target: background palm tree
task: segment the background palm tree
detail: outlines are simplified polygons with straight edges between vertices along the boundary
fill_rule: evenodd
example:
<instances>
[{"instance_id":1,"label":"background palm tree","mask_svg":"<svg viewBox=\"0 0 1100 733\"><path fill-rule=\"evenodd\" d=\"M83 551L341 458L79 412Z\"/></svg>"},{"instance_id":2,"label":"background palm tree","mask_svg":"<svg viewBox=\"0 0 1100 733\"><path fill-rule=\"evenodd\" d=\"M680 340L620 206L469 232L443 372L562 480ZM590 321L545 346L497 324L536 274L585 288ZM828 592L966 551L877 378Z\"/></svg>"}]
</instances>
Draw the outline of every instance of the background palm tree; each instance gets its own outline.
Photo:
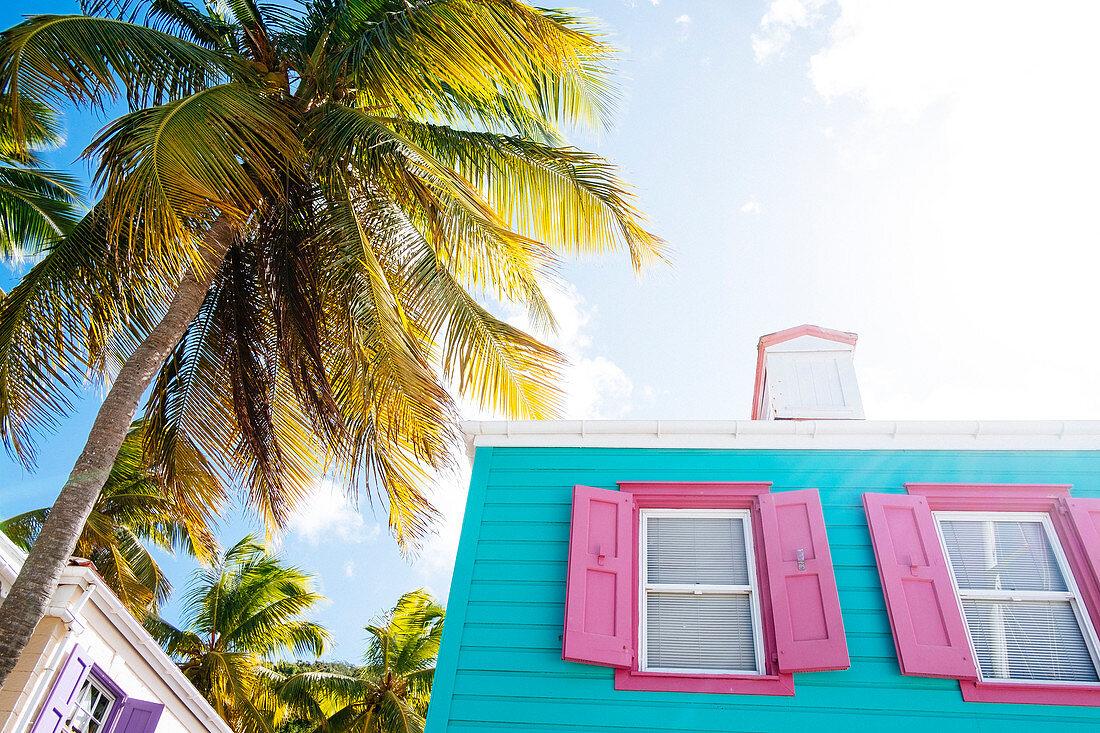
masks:
<instances>
[{"instance_id":1,"label":"background palm tree","mask_svg":"<svg viewBox=\"0 0 1100 733\"><path fill-rule=\"evenodd\" d=\"M0 97L12 112L8 132L21 151L31 144L28 104L101 106L122 97L132 110L106 127L88 149L101 199L0 303L0 434L27 462L33 462L33 435L59 417L90 374L111 384L85 446L0 611L0 684L6 678L39 620L147 390L148 450L167 477L179 470L179 451L189 440L271 526L279 527L325 471L388 502L390 527L403 545L422 535L432 519L427 470L448 467L457 444L456 407L446 388L510 417L541 418L556 415L559 353L497 318L478 302L479 295L526 306L539 329L554 327L542 289L564 255L626 249L636 269L660 254L661 241L645 230L629 190L606 161L564 144L558 126L602 124L613 103L608 49L581 18L508 0L312 0L298 7L241 0L195 7L184 0L90 0L82 16L33 16L0 36Z\"/></svg>"},{"instance_id":2,"label":"background palm tree","mask_svg":"<svg viewBox=\"0 0 1100 733\"><path fill-rule=\"evenodd\" d=\"M327 672L304 672L291 676L279 686L278 696L288 710L298 711L302 721L313 723L310 729L332 733L421 733L424 727L444 618L444 610L423 589L404 594L391 611L367 626L368 644L364 666L349 675Z\"/></svg>"},{"instance_id":3,"label":"background palm tree","mask_svg":"<svg viewBox=\"0 0 1100 733\"><path fill-rule=\"evenodd\" d=\"M152 546L171 553L180 549L202 562L210 561L218 550L212 528L217 512L227 503L224 490L199 453L192 448L187 451L191 456L180 464L171 484L150 464L143 449L144 427L138 422L131 430L123 444L114 465L76 545L75 554L93 561L101 577L137 618L157 611L158 604L167 600L172 587L150 550ZM48 507L22 513L0 522L0 529L25 551L31 548L50 512Z\"/></svg>"},{"instance_id":4,"label":"background palm tree","mask_svg":"<svg viewBox=\"0 0 1100 733\"><path fill-rule=\"evenodd\" d=\"M145 626L177 662L185 675L235 731L239 733L270 733L277 706L272 685L277 676L264 665L284 653L320 655L328 638L328 631L304 617L323 598L314 590L312 576L267 553L250 535L227 550L211 567L198 570L186 594L181 628L159 618L148 618Z\"/></svg>"},{"instance_id":5,"label":"background palm tree","mask_svg":"<svg viewBox=\"0 0 1100 733\"><path fill-rule=\"evenodd\" d=\"M69 174L47 169L39 153L62 144L63 138L56 114L46 106L26 99L21 116L25 127L19 138L14 133L12 108L0 101L0 257L10 263L39 253L74 225L79 218L78 201L80 194L78 182Z\"/></svg>"}]
</instances>

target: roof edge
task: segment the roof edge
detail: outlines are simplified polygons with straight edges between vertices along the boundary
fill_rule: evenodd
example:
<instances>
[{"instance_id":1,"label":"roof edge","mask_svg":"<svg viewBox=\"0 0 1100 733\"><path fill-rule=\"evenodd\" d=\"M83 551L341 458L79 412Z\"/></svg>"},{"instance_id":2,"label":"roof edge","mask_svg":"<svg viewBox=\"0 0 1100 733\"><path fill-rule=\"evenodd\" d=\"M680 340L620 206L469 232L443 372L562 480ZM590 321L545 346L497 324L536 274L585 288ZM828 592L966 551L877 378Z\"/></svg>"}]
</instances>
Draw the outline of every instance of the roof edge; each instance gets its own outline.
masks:
<instances>
[{"instance_id":1,"label":"roof edge","mask_svg":"<svg viewBox=\"0 0 1100 733\"><path fill-rule=\"evenodd\" d=\"M993 421L977 420L935 421L759 420L709 421L687 420L563 420L559 421L464 421L461 425L467 453L471 458L477 447L570 447L637 448L900 450L905 449L950 450L1100 450L1100 420Z\"/></svg>"}]
</instances>

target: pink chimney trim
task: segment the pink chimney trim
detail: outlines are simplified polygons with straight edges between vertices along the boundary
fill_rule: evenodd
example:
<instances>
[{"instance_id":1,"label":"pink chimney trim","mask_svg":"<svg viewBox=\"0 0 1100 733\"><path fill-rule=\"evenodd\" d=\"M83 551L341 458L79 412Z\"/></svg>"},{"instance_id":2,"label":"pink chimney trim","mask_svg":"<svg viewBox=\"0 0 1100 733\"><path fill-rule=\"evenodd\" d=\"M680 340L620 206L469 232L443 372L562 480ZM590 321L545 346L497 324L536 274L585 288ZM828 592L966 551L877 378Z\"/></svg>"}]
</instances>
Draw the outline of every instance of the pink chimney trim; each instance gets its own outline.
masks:
<instances>
[{"instance_id":1,"label":"pink chimney trim","mask_svg":"<svg viewBox=\"0 0 1100 733\"><path fill-rule=\"evenodd\" d=\"M855 346L858 336L854 333L824 328L809 324L805 324L762 336L759 341L751 419L756 420L762 419L763 403L765 353L767 348L782 343L804 336L810 336L839 343Z\"/></svg>"}]
</instances>

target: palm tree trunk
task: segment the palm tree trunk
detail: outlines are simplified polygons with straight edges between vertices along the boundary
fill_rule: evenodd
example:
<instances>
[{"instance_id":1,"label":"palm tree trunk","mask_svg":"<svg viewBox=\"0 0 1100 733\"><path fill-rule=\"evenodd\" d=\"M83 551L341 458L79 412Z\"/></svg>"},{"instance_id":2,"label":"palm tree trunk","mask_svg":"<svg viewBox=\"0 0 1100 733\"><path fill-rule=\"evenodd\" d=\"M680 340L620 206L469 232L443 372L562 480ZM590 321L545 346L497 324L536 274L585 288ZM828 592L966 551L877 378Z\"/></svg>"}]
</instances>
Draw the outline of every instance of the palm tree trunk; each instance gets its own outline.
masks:
<instances>
[{"instance_id":1,"label":"palm tree trunk","mask_svg":"<svg viewBox=\"0 0 1100 733\"><path fill-rule=\"evenodd\" d=\"M191 269L185 275L164 316L122 366L95 419L85 447L60 493L11 590L0 606L0 687L6 681L45 611L88 517L109 474L144 393L197 314L214 275L232 242L235 229L227 218L216 221L205 238L205 266L202 274Z\"/></svg>"}]
</instances>

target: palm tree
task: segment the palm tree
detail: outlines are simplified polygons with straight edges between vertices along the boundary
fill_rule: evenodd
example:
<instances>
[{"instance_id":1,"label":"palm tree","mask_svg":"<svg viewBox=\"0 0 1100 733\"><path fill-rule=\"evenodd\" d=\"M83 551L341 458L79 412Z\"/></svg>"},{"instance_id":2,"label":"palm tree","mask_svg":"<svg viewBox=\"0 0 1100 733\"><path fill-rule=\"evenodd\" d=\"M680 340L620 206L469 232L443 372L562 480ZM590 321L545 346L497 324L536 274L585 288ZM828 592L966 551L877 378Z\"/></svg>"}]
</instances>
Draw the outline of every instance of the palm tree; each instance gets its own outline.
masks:
<instances>
[{"instance_id":1,"label":"palm tree","mask_svg":"<svg viewBox=\"0 0 1100 733\"><path fill-rule=\"evenodd\" d=\"M159 604L167 600L172 587L149 548L155 547L168 552L183 551L203 562L210 561L218 549L211 528L216 514L226 503L224 490L199 453L189 447L190 458L171 486L149 463L143 450L144 430L140 423L134 425L124 441L114 465L76 545L75 554L92 561L101 577L137 618L156 612ZM0 530L26 551L31 548L50 512L48 507L22 513L0 522Z\"/></svg>"},{"instance_id":2,"label":"palm tree","mask_svg":"<svg viewBox=\"0 0 1100 733\"><path fill-rule=\"evenodd\" d=\"M404 594L390 612L366 627L369 637L364 666L353 675L318 672L305 672L294 675L279 686L278 697L291 710L297 711L317 732L342 733L419 733L423 731L439 647L444 611L426 591L418 590Z\"/></svg>"},{"instance_id":3,"label":"palm tree","mask_svg":"<svg viewBox=\"0 0 1100 733\"><path fill-rule=\"evenodd\" d=\"M505 0L309 0L299 8L241 0L195 6L184 0L89 0L84 15L32 17L0 35L0 97L12 111L8 134L23 147L32 139L27 104L101 106L125 98L131 110L106 127L87 150L101 198L0 303L0 434L25 462L34 463L34 435L57 420L89 375L110 385L86 443L0 613L0 684L7 676L41 616L146 391L147 449L168 477L178 468L180 446L190 440L272 528L280 526L325 471L388 502L390 527L403 546L424 535L434 514L425 492L429 471L448 467L457 442L456 407L447 388L510 417L541 418L557 414L559 353L486 311L478 296L524 305L544 331L554 323L542 289L563 256L626 249L636 270L661 254L661 241L644 229L630 191L607 161L564 144L559 128L603 124L614 103L608 48L581 18Z\"/></svg>"},{"instance_id":4,"label":"palm tree","mask_svg":"<svg viewBox=\"0 0 1100 733\"><path fill-rule=\"evenodd\" d=\"M237 733L270 733L275 707L270 685L273 673L263 664L285 653L321 655L328 637L327 630L303 617L323 599L313 588L312 576L267 553L250 535L226 551L213 565L197 571L186 593L183 628L178 628L162 619L150 617L145 626L178 663L183 673Z\"/></svg>"}]
</instances>

